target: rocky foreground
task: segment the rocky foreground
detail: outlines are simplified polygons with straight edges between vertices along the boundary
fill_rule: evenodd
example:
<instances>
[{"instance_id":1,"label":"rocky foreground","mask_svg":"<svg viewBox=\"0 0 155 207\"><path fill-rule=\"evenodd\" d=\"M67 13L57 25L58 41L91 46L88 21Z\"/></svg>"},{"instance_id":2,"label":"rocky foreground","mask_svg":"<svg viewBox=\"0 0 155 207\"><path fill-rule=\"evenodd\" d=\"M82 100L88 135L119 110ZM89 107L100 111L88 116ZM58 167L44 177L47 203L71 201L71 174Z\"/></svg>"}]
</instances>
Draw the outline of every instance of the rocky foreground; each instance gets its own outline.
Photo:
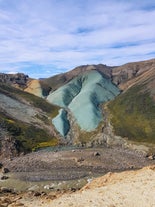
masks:
<instances>
[{"instance_id":1,"label":"rocky foreground","mask_svg":"<svg viewBox=\"0 0 155 207\"><path fill-rule=\"evenodd\" d=\"M155 163L154 156L147 156L146 153L135 150L124 149L122 148L109 148L72 149L61 151L45 151L35 152L15 158L1 160L3 166L0 173L0 207L14 207L18 206L33 207L56 207L58 206L67 207L71 206L76 207L99 207L103 206L112 207L117 206L130 207L151 207L155 206L155 199L154 195L155 191Z\"/></svg>"},{"instance_id":2,"label":"rocky foreground","mask_svg":"<svg viewBox=\"0 0 155 207\"><path fill-rule=\"evenodd\" d=\"M118 173L108 173L102 177L95 179L88 184L79 191L73 193L69 192L64 194L59 193L46 195L36 194L32 195L31 193L16 195L1 196L0 199L1 204L0 205L2 207L6 206L11 207L21 206L30 207L70 207L68 206L77 207L122 207L155 207L155 195L154 197L155 191L155 166L150 166L148 167L144 167L143 169L134 171L129 171Z\"/></svg>"}]
</instances>

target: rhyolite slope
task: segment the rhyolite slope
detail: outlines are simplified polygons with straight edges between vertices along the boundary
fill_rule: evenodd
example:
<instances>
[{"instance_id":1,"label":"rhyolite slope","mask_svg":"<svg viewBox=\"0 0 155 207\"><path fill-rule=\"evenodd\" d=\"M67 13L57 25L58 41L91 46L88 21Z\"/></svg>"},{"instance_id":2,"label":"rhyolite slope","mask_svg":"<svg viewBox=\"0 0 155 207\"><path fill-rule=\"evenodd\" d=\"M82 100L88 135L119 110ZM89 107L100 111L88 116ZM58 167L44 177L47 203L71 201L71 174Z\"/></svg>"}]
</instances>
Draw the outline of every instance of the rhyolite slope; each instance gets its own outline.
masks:
<instances>
[{"instance_id":1,"label":"rhyolite slope","mask_svg":"<svg viewBox=\"0 0 155 207\"><path fill-rule=\"evenodd\" d=\"M47 100L51 103L59 106L71 111L80 128L85 131L91 131L95 129L99 124L102 119L102 112L100 106L100 104L108 101L112 99L120 93L119 89L111 82L110 78L105 77L99 72L95 70L85 72L84 74L79 75L64 86L61 87L48 95ZM66 127L68 128L68 124L66 125L67 116L67 112L65 113L61 111L59 115L52 121L58 131L64 136L68 133ZM61 122L61 127L59 126Z\"/></svg>"}]
</instances>

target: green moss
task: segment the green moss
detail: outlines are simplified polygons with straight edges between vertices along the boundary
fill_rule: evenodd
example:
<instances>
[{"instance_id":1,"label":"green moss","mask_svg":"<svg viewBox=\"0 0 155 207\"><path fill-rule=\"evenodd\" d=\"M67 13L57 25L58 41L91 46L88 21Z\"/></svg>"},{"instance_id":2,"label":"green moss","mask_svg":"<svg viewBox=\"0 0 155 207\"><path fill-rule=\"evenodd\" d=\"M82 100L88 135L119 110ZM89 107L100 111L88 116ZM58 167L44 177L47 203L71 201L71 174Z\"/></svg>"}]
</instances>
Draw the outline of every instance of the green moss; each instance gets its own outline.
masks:
<instances>
[{"instance_id":1,"label":"green moss","mask_svg":"<svg viewBox=\"0 0 155 207\"><path fill-rule=\"evenodd\" d=\"M88 143L93 141L93 139L94 141L97 134L102 132L102 130L104 123L105 122L101 121L98 127L94 130L90 132L84 131L79 129L79 136L76 144L78 144L78 142L84 146L86 146Z\"/></svg>"},{"instance_id":2,"label":"green moss","mask_svg":"<svg viewBox=\"0 0 155 207\"><path fill-rule=\"evenodd\" d=\"M123 137L127 137L131 140L144 142L148 142L155 143L155 104L153 99L150 95L148 91L146 89L145 85L138 85L133 87L132 87L125 92L118 96L115 100L111 101L109 105L108 106L112 115L112 119L111 120L116 134L121 136Z\"/></svg>"},{"instance_id":3,"label":"green moss","mask_svg":"<svg viewBox=\"0 0 155 207\"><path fill-rule=\"evenodd\" d=\"M33 149L43 146L43 143L50 146L54 146L58 144L58 139L54 137L50 137L52 136L46 132L46 130L40 128L32 125L23 123L17 120L14 120L7 116L1 112L0 113L0 123L1 127L5 129L8 133L10 135L14 137L18 142L19 146L18 146L20 151L29 152L31 152Z\"/></svg>"},{"instance_id":4,"label":"green moss","mask_svg":"<svg viewBox=\"0 0 155 207\"><path fill-rule=\"evenodd\" d=\"M59 144L58 139L54 138L53 139L49 141L43 142L38 143L32 150L35 151L42 148L51 147L57 146Z\"/></svg>"}]
</instances>

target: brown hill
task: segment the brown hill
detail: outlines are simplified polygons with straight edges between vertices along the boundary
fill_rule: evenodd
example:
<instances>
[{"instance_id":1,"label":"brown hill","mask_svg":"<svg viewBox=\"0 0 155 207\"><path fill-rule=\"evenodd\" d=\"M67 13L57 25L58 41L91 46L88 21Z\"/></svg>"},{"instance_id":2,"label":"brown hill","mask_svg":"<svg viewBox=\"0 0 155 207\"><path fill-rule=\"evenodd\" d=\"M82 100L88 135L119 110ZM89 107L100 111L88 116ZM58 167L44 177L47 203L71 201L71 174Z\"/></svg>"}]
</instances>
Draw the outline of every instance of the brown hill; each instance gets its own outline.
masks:
<instances>
[{"instance_id":1,"label":"brown hill","mask_svg":"<svg viewBox=\"0 0 155 207\"><path fill-rule=\"evenodd\" d=\"M146 82L150 85L154 79L155 75L155 59L150 59L152 60L138 62L128 63L124 65L117 67L112 70L112 79L115 84L118 85L120 89L125 90L126 90L130 87L136 84L144 83ZM149 87L150 89L152 88L150 87Z\"/></svg>"}]
</instances>

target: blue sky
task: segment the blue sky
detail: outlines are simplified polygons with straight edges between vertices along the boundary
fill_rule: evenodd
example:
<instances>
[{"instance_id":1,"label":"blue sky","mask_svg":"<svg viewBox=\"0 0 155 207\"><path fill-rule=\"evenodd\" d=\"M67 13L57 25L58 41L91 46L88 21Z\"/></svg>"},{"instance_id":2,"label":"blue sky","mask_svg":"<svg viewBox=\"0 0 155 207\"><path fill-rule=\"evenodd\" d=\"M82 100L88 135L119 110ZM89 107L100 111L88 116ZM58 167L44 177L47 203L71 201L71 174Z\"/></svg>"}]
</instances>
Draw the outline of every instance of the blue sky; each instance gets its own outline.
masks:
<instances>
[{"instance_id":1,"label":"blue sky","mask_svg":"<svg viewBox=\"0 0 155 207\"><path fill-rule=\"evenodd\" d=\"M155 0L67 0L0 0L0 72L9 73L23 72L34 78L47 77L70 70L77 66L85 64L97 64L102 63L108 65L120 65L129 62L150 59L155 57Z\"/></svg>"}]
</instances>

